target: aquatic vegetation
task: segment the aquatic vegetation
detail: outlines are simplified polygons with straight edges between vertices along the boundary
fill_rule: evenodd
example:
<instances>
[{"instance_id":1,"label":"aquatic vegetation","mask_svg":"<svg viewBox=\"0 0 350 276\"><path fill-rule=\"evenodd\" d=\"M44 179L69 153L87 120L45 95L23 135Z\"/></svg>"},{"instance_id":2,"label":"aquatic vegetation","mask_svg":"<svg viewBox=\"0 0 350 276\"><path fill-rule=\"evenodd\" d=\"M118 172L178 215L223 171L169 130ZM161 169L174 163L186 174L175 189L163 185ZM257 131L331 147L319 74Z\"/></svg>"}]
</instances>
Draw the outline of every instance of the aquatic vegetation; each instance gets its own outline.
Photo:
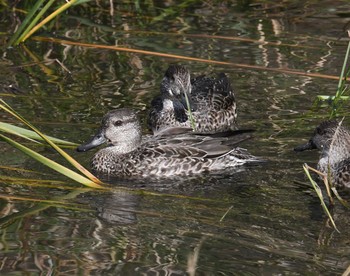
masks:
<instances>
[{"instance_id":1,"label":"aquatic vegetation","mask_svg":"<svg viewBox=\"0 0 350 276\"><path fill-rule=\"evenodd\" d=\"M324 200L325 200L321 189L316 182L317 181L314 181L310 173L310 170L319 174L323 176L323 174L317 170L311 167L306 164L304 164L303 167L305 173L316 192L316 193L320 200L321 204L322 207L326 214L329 218L334 228L339 232L340 232L336 226L335 222ZM325 185L327 188L328 195L332 203L332 197L329 191L329 187L328 183L327 178L324 178L324 181Z\"/></svg>"},{"instance_id":2,"label":"aquatic vegetation","mask_svg":"<svg viewBox=\"0 0 350 276\"><path fill-rule=\"evenodd\" d=\"M72 6L91 1L89 0L72 0L67 2L60 6L53 12L36 25L35 24L42 18L45 13L56 1L54 0L49 0L44 6L45 0L39 0L34 4L28 13L26 17L18 29L14 34L9 42L9 46L17 45L22 42L26 40L34 33L41 28L47 23Z\"/></svg>"},{"instance_id":3,"label":"aquatic vegetation","mask_svg":"<svg viewBox=\"0 0 350 276\"><path fill-rule=\"evenodd\" d=\"M324 200L325 199L320 188L314 180L310 174L310 170L316 173L321 177L327 191L327 195L329 199L330 204L334 206L334 200L332 194L333 193L339 201L343 205L348 208L349 204L339 196L339 194L334 184L331 179L332 175L331 171L330 164L328 164L328 173L322 172L311 167L304 163L303 167L304 171L308 178L321 202L322 207L326 214L329 218L334 228L339 232L331 215ZM346 52L336 92L334 96L318 96L316 101L328 101L330 108L330 113L329 117L332 118L336 117L344 101L349 100L349 96L344 96L344 94L348 92L350 87L346 84L347 78L350 72L350 68L347 67L349 57L350 47L350 41L349 43ZM331 147L335 138L336 140L336 135L334 135L330 143ZM339 124L338 128L342 125L342 120ZM348 32L348 33L350 37L350 32Z\"/></svg>"},{"instance_id":4,"label":"aquatic vegetation","mask_svg":"<svg viewBox=\"0 0 350 276\"><path fill-rule=\"evenodd\" d=\"M0 139L8 143L34 159L40 162L54 170L86 186L93 188L104 188L101 186L102 182L93 175L74 159L53 142L58 140L46 136L42 133L35 127L31 124L23 117L14 110L4 101L0 98L0 108L7 112L26 125L32 129L37 135L37 136L31 134L31 137L26 138L31 140L40 137L41 140L45 142L51 147L55 150L63 157L72 165L84 175L83 176L75 172L70 169L63 166L54 161L49 159L21 144L4 135L0 134ZM14 132L14 129L18 130L18 128L12 127L10 133L15 134L22 137L26 136L24 131L18 134L18 132ZM65 142L71 145L74 145L74 143ZM3 128L2 131L7 130Z\"/></svg>"},{"instance_id":5,"label":"aquatic vegetation","mask_svg":"<svg viewBox=\"0 0 350 276\"><path fill-rule=\"evenodd\" d=\"M350 50L350 43L349 41L347 48L344 59L341 72L339 78L338 84L336 92L334 96L327 96L319 95L316 100L316 101L323 102L327 102L329 107L330 107L330 114L329 118L331 119L337 116L344 102L349 100L349 96L344 95L349 92L349 88L347 84L347 79L350 73L350 69L348 66L348 62ZM348 35L350 36L350 31L348 31Z\"/></svg>"}]
</instances>

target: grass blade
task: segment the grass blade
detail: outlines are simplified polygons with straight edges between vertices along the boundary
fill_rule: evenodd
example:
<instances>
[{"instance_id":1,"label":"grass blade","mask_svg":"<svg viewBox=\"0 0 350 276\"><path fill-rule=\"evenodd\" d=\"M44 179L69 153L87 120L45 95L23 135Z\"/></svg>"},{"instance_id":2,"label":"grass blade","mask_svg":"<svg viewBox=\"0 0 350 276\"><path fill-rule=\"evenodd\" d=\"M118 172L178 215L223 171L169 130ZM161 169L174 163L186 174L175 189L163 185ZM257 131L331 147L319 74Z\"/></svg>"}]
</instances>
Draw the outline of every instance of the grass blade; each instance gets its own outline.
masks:
<instances>
[{"instance_id":1,"label":"grass blade","mask_svg":"<svg viewBox=\"0 0 350 276\"><path fill-rule=\"evenodd\" d=\"M0 107L25 124L38 134L41 138L53 148L63 157L77 169L94 182L98 184L102 184L102 182L87 170L81 165L73 158L65 152L43 134L35 127L32 125L24 118L10 107L6 102L1 99L0 100Z\"/></svg>"},{"instance_id":2,"label":"grass blade","mask_svg":"<svg viewBox=\"0 0 350 276\"><path fill-rule=\"evenodd\" d=\"M67 9L72 6L90 1L91 0L72 0L67 2L52 13L43 20L29 31L19 42L23 42L26 40L34 33L44 25L56 17Z\"/></svg>"},{"instance_id":3,"label":"grass blade","mask_svg":"<svg viewBox=\"0 0 350 276\"><path fill-rule=\"evenodd\" d=\"M91 180L65 167L52 160L51 160L40 154L24 146L5 136L1 134L0 135L0 139L8 143L18 149L32 158L40 162L54 170L80 183L86 186L93 188L103 188L103 187Z\"/></svg>"},{"instance_id":4,"label":"grass blade","mask_svg":"<svg viewBox=\"0 0 350 276\"><path fill-rule=\"evenodd\" d=\"M233 207L233 206L232 204L221 218L219 221L220 222L222 222L226 216Z\"/></svg>"},{"instance_id":5,"label":"grass blade","mask_svg":"<svg viewBox=\"0 0 350 276\"><path fill-rule=\"evenodd\" d=\"M30 137L25 136L25 135L15 131L15 130L12 129L7 127L8 126L1 126L2 122L0 122L0 131L4 131L3 132L11 134L16 135L22 138L38 144L43 145L45 145L35 140Z\"/></svg>"},{"instance_id":6,"label":"grass blade","mask_svg":"<svg viewBox=\"0 0 350 276\"><path fill-rule=\"evenodd\" d=\"M4 122L0 122L0 131L2 131L16 135L32 141L37 142L34 140L39 140L44 141L41 136L39 136L36 132L26 129L10 124ZM65 145L69 146L74 147L78 146L78 144L63 140L50 136L46 136L47 138L56 143L61 145Z\"/></svg>"},{"instance_id":7,"label":"grass blade","mask_svg":"<svg viewBox=\"0 0 350 276\"><path fill-rule=\"evenodd\" d=\"M17 45L18 44L23 40L23 36L24 38L28 33L39 20L42 16L51 6L55 1L56 0L50 0L39 12L34 19L33 19L25 30L18 39L15 44Z\"/></svg>"},{"instance_id":8,"label":"grass blade","mask_svg":"<svg viewBox=\"0 0 350 276\"><path fill-rule=\"evenodd\" d=\"M320 200L322 206L325 212L329 218L332 224L336 231L340 233L340 232L336 226L336 225L324 201L324 200L322 192L320 188L317 184L312 178L309 171L309 166L306 164L304 164L303 167L304 171L315 190Z\"/></svg>"},{"instance_id":9,"label":"grass blade","mask_svg":"<svg viewBox=\"0 0 350 276\"><path fill-rule=\"evenodd\" d=\"M38 0L34 5L20 26L11 38L7 46L11 46L13 45L15 40L20 36L23 30L27 25L30 21L34 15L38 10L45 0ZM18 41L15 42L18 43Z\"/></svg>"},{"instance_id":10,"label":"grass blade","mask_svg":"<svg viewBox=\"0 0 350 276\"><path fill-rule=\"evenodd\" d=\"M341 202L342 205L347 208L350 208L349 203L340 197L339 193L338 192L335 187L332 187L331 189L332 191L340 202Z\"/></svg>"},{"instance_id":11,"label":"grass blade","mask_svg":"<svg viewBox=\"0 0 350 276\"><path fill-rule=\"evenodd\" d=\"M325 101L334 101L335 97L335 96L318 95L318 97L317 95L318 100ZM349 100L350 97L348 96L340 96L339 99L342 100Z\"/></svg>"},{"instance_id":12,"label":"grass blade","mask_svg":"<svg viewBox=\"0 0 350 276\"><path fill-rule=\"evenodd\" d=\"M291 69L281 68L275 68L256 65L244 64L240 63L236 63L225 61L212 60L200 58L171 54L152 51L143 50L131 48L121 47L109 45L101 45L89 43L84 43L73 41L61 39L50 37L40 37L38 36L33 38L33 40L42 41L49 41L54 43L58 43L68 45L73 45L83 47L99 49L107 49L117 51L133 53L142 54L161 57L178 59L181 60L193 61L212 64L223 65L256 70L261 70L270 72L274 72L286 74L290 74L328 79L339 80L338 76L315 73L303 72Z\"/></svg>"},{"instance_id":13,"label":"grass blade","mask_svg":"<svg viewBox=\"0 0 350 276\"><path fill-rule=\"evenodd\" d=\"M344 77L345 72L347 64L348 58L349 58L350 46L350 40L348 44L348 45L344 59L343 65L342 67L341 74L339 80L337 90L337 94L336 92L335 98L339 98L337 97L341 96L341 91L344 89L342 89L345 84L346 80ZM348 34L350 35L350 33L348 30Z\"/></svg>"},{"instance_id":14,"label":"grass blade","mask_svg":"<svg viewBox=\"0 0 350 276\"><path fill-rule=\"evenodd\" d=\"M194 130L192 131L196 131L195 123L191 109L190 103L188 97L187 92L183 93L185 94L185 98L188 112L189 113L189 117L192 129Z\"/></svg>"},{"instance_id":15,"label":"grass blade","mask_svg":"<svg viewBox=\"0 0 350 276\"><path fill-rule=\"evenodd\" d=\"M54 206L61 208L67 208L82 211L91 211L83 208L76 204L70 204L65 201L70 200L68 199L73 199L82 193L84 193L87 191L80 190L76 190L71 192L64 196L55 197L51 200L38 200L29 198L17 197L19 196L0 195L0 198L7 200L14 200L30 202L30 201L35 202L40 202L33 206L24 210L8 215L4 217L0 218L0 228L4 228L13 223L17 220L37 213L44 210Z\"/></svg>"}]
</instances>

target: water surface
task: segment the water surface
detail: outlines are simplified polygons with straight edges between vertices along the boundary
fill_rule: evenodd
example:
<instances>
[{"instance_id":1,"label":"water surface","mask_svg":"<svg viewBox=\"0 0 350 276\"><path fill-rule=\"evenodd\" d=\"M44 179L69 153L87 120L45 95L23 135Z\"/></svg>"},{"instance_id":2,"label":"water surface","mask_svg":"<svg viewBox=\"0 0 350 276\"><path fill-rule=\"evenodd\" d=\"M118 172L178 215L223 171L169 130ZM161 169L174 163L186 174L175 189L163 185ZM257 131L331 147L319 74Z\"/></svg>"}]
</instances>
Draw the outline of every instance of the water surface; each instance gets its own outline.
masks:
<instances>
[{"instance_id":1,"label":"water surface","mask_svg":"<svg viewBox=\"0 0 350 276\"><path fill-rule=\"evenodd\" d=\"M1 97L21 114L47 134L79 143L86 141L94 132L103 114L114 108L129 107L138 110L141 118L145 118L150 101L159 91L159 84L168 65L172 63L184 64L196 74L216 74L224 71L231 80L237 96L239 123L242 128L256 128L255 138L240 145L268 162L234 170L186 178L166 179L159 181L146 179L132 180L107 179L116 189L110 193L75 189L77 185L34 161L6 144L1 142L1 183L1 213L0 271L5 274L128 275L183 275L196 269L197 275L320 275L340 275L349 265L350 241L346 231L350 225L348 211L338 204L332 211L341 234L330 227L313 189L303 174L302 163L316 165L318 152L294 153L293 148L307 140L318 123L329 116L328 104L314 105L316 95L334 95L338 81L322 77L313 77L286 73L284 69L335 76L339 75L348 40L343 30L348 22L350 5L347 1L284 1L280 3L273 1L229 1L215 2L189 1L184 3L155 1L145 4L115 1L113 16L108 1L98 4L94 2L70 9L46 30L37 33L38 38L28 40L24 45L10 49L2 48L1 69ZM261 67L256 69L183 60L42 41L41 37L52 37L85 43L117 46ZM0 23L3 32L1 42L6 43L22 14L9 12L4 7ZM81 154L67 150L87 167L93 153ZM60 158L52 150L34 146L40 153L61 162ZM16 122L3 112L0 120L7 122ZM36 172L8 170L8 167L22 168ZM348 116L346 104L338 116ZM50 200L50 204L37 202L33 200ZM62 62L68 73L56 60Z\"/></svg>"}]
</instances>

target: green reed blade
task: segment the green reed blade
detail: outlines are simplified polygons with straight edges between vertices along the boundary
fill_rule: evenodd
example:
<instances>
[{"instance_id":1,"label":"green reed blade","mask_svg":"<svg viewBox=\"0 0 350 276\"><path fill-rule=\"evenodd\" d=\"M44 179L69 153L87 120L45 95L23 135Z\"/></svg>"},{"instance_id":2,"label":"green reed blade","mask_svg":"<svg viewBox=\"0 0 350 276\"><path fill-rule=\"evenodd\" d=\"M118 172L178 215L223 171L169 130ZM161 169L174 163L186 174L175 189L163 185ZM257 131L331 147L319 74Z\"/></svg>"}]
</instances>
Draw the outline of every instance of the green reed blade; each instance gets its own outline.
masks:
<instances>
[{"instance_id":1,"label":"green reed blade","mask_svg":"<svg viewBox=\"0 0 350 276\"><path fill-rule=\"evenodd\" d=\"M335 187L332 187L331 189L332 191L343 206L347 208L350 208L349 203L342 198L341 197Z\"/></svg>"},{"instance_id":2,"label":"green reed blade","mask_svg":"<svg viewBox=\"0 0 350 276\"><path fill-rule=\"evenodd\" d=\"M195 122L191 109L190 103L188 97L187 92L183 93L185 94L186 105L187 105L189 116L190 121L191 125L191 126L194 132L196 130L195 127Z\"/></svg>"},{"instance_id":3,"label":"green reed blade","mask_svg":"<svg viewBox=\"0 0 350 276\"><path fill-rule=\"evenodd\" d=\"M338 84L337 91L335 96L337 99L340 95L341 97L341 92L344 85L345 85L346 79L344 79L344 74L346 69L347 63L349 57L350 49L350 40L348 44L348 45L344 59L344 60L341 72L340 78Z\"/></svg>"},{"instance_id":4,"label":"green reed blade","mask_svg":"<svg viewBox=\"0 0 350 276\"><path fill-rule=\"evenodd\" d=\"M65 167L52 160L51 160L40 154L24 146L5 136L1 134L0 135L0 139L8 143L18 149L32 158L40 162L54 170L80 183L86 186L93 188L103 188L103 187L91 180Z\"/></svg>"},{"instance_id":5,"label":"green reed blade","mask_svg":"<svg viewBox=\"0 0 350 276\"><path fill-rule=\"evenodd\" d=\"M27 25L34 15L38 10L41 6L45 0L38 0L34 5L27 15L25 19L11 38L7 46L9 46L8 47L13 45L15 40L20 36L23 30Z\"/></svg>"},{"instance_id":6,"label":"green reed blade","mask_svg":"<svg viewBox=\"0 0 350 276\"><path fill-rule=\"evenodd\" d=\"M10 127L13 125L7 124L11 126L1 125L7 123L0 122L0 131L1 131L15 135L16 135L22 138L38 144L43 145L45 144L43 144L30 137L25 135L25 134L18 132Z\"/></svg>"},{"instance_id":7,"label":"green reed blade","mask_svg":"<svg viewBox=\"0 0 350 276\"><path fill-rule=\"evenodd\" d=\"M233 207L233 205L231 205L221 218L219 221L220 222L222 222L226 216Z\"/></svg>"},{"instance_id":8,"label":"green reed blade","mask_svg":"<svg viewBox=\"0 0 350 276\"><path fill-rule=\"evenodd\" d=\"M16 41L15 43L16 45L20 43L23 39L33 27L40 19L45 12L50 8L55 1L56 0L50 0L40 11L30 23L20 36Z\"/></svg>"},{"instance_id":9,"label":"green reed blade","mask_svg":"<svg viewBox=\"0 0 350 276\"><path fill-rule=\"evenodd\" d=\"M0 122L0 131L2 131L16 135L34 142L38 142L34 140L39 140L44 141L43 138L33 131L23 128L10 124L4 122ZM78 146L78 144L71 142L63 140L50 136L47 135L46 137L57 144L70 146L74 147Z\"/></svg>"},{"instance_id":10,"label":"green reed blade","mask_svg":"<svg viewBox=\"0 0 350 276\"><path fill-rule=\"evenodd\" d=\"M312 178L311 176L308 168L309 168L307 164L304 164L303 167L304 171L316 192L320 200L322 206L325 212L329 218L335 230L340 233L340 232L336 226L336 225L324 201L324 200L322 192L320 188L317 184Z\"/></svg>"},{"instance_id":11,"label":"green reed blade","mask_svg":"<svg viewBox=\"0 0 350 276\"><path fill-rule=\"evenodd\" d=\"M336 96L317 95L319 96L317 96L318 100L325 101L334 101L335 97ZM343 100L349 100L350 96L342 96L338 97L338 99Z\"/></svg>"},{"instance_id":12,"label":"green reed blade","mask_svg":"<svg viewBox=\"0 0 350 276\"><path fill-rule=\"evenodd\" d=\"M4 100L0 99L0 107L25 124L38 134L41 138L53 148L64 158L83 174L94 182L100 184L102 184L102 182L92 174L73 158L64 151L53 142L49 139L35 127L30 123L23 117L10 107Z\"/></svg>"},{"instance_id":13,"label":"green reed blade","mask_svg":"<svg viewBox=\"0 0 350 276\"><path fill-rule=\"evenodd\" d=\"M23 37L21 39L19 42L23 42L26 40L34 33L44 25L56 17L70 7L74 5L80 4L83 3L90 1L88 0L72 0L68 2L67 2L63 5L59 7L59 8L49 15L38 24L35 26Z\"/></svg>"}]
</instances>

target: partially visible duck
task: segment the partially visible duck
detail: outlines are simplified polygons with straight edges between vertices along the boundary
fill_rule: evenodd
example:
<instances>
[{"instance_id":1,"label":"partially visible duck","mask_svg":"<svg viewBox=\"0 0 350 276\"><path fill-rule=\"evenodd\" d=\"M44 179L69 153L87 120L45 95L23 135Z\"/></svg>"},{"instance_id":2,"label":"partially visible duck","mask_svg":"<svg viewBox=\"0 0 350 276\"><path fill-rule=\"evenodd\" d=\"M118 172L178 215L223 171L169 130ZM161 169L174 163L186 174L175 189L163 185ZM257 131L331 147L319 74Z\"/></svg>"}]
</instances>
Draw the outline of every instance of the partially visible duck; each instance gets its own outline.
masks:
<instances>
[{"instance_id":1,"label":"partially visible duck","mask_svg":"<svg viewBox=\"0 0 350 276\"><path fill-rule=\"evenodd\" d=\"M229 137L216 137L189 135L185 135L173 137L166 136L160 137L153 136L142 141L141 127L137 117L133 110L124 108L111 111L104 116L101 126L97 133L89 142L78 147L77 151L86 151L107 142L108 146L98 151L94 156L92 160L92 169L98 172L109 175L120 176L139 176L144 177L151 176L162 177L185 174L193 174L216 170L221 170L230 167L238 166L248 162L259 161L258 159L250 154L244 149L235 147L236 141L232 142Z\"/></svg>"},{"instance_id":2,"label":"partially visible duck","mask_svg":"<svg viewBox=\"0 0 350 276\"><path fill-rule=\"evenodd\" d=\"M150 110L148 122L150 128L155 134L165 128L175 126L191 127L185 95L187 93L195 124L194 132L210 134L232 130L236 128L236 103L234 94L229 80L225 74L219 74L217 79L201 76L191 79L189 70L183 66L177 65L171 65L166 72L160 86L160 90L161 94L153 99Z\"/></svg>"},{"instance_id":3,"label":"partially visible duck","mask_svg":"<svg viewBox=\"0 0 350 276\"><path fill-rule=\"evenodd\" d=\"M319 171L328 175L333 185L338 186L344 186L350 188L350 130L341 123L335 120L329 120L321 123L315 130L312 137L306 144L296 147L294 151L302 151L312 149L317 149L321 151L321 155L317 167Z\"/></svg>"}]
</instances>

